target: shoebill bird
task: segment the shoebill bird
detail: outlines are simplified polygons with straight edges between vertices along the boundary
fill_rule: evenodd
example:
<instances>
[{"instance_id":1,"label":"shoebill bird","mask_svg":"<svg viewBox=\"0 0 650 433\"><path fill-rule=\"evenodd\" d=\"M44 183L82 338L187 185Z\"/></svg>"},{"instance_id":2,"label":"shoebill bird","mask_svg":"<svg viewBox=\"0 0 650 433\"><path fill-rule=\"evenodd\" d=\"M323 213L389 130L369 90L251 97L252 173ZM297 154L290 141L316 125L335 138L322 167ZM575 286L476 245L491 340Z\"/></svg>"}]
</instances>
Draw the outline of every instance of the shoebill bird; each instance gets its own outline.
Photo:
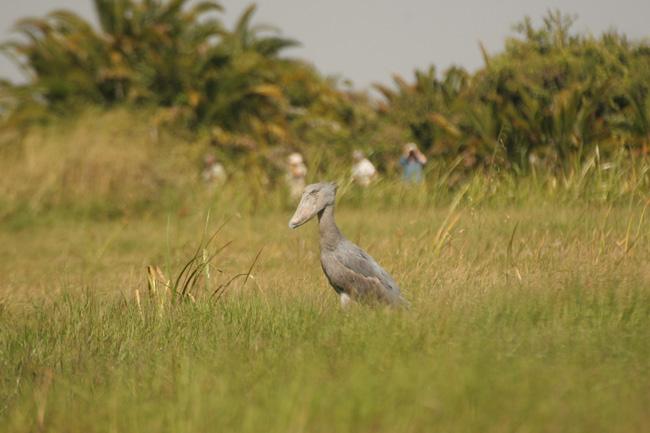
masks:
<instances>
[{"instance_id":1,"label":"shoebill bird","mask_svg":"<svg viewBox=\"0 0 650 433\"><path fill-rule=\"evenodd\" d=\"M320 256L322 268L330 284L339 296L342 306L346 306L351 300L368 303L383 303L391 305L407 304L400 294L400 289L395 281L385 270L380 267L374 259L359 247L345 238L341 233L335 222L334 213L335 200L337 187L335 183L323 182L306 186L302 195L301 200L294 214L289 223L289 227L294 229L304 224L314 217L318 216L320 236Z\"/></svg>"}]
</instances>

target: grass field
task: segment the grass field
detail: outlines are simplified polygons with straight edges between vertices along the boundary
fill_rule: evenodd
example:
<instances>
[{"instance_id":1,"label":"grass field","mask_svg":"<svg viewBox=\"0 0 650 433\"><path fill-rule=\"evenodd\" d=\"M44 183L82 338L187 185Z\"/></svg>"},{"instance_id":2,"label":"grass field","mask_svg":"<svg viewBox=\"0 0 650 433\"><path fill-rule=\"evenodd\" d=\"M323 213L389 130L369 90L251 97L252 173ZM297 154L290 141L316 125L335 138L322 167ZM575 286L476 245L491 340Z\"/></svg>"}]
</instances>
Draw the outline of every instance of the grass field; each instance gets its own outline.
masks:
<instances>
[{"instance_id":1,"label":"grass field","mask_svg":"<svg viewBox=\"0 0 650 433\"><path fill-rule=\"evenodd\" d=\"M227 221L214 243L215 249L233 240L215 259L207 277L196 283L195 301L173 303L163 297L148 299L146 265L159 265L169 276L177 273L192 254L205 230L207 209L111 219L71 217L4 225L0 231L0 300L0 432L196 432L201 431L278 432L646 432L650 426L650 237L642 202L614 205L539 203L533 200L521 205L473 206L465 200L459 205L365 208L342 201L336 216L346 236L364 247L395 276L413 307L401 312L357 306L342 312L319 267L317 229L312 223L292 232L286 227L291 210L238 215L236 210L212 206L208 232ZM259 250L261 254L245 284L238 278L217 301L205 295L238 273L247 272Z\"/></svg>"},{"instance_id":2,"label":"grass field","mask_svg":"<svg viewBox=\"0 0 650 433\"><path fill-rule=\"evenodd\" d=\"M25 81L16 86L0 79L0 433L188 433L193 432L290 433L649 433L650 417L650 44L612 30L597 36L571 30L575 17L551 10L542 21L524 18L499 51L480 49L485 66L470 72L461 67L416 69L411 78L393 74L393 83L360 90L342 76L329 76L283 50L298 44L253 18L255 5L247 7L238 20L221 23L221 6L211 1L94 1L98 18L91 23L64 10L16 22L12 39L0 47L23 70ZM397 280L410 308L353 305L343 310L321 270L315 221L293 231L286 226L295 206L286 190L287 157L298 150L304 157L308 182L338 181L337 219L344 233L374 256ZM402 147L412 140L426 153L425 182L415 185L400 182ZM359 189L349 178L354 149L363 150L380 173L369 189ZM223 164L228 179L224 185L205 185L200 172L213 157Z\"/></svg>"}]
</instances>

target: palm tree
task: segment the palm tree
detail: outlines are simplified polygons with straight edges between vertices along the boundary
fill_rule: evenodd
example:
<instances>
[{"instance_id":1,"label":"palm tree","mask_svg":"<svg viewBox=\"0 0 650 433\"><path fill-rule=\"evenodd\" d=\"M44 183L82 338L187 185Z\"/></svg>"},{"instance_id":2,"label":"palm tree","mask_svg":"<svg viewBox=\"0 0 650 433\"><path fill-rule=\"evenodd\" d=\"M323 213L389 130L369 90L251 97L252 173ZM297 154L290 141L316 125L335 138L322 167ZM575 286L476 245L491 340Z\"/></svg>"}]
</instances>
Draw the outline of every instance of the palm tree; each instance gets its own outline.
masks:
<instances>
[{"instance_id":1,"label":"palm tree","mask_svg":"<svg viewBox=\"0 0 650 433\"><path fill-rule=\"evenodd\" d=\"M16 24L16 31L25 37L25 41L6 43L3 51L20 64L30 79L30 88L52 108L75 105L79 101L109 105L127 101L185 108L191 111L198 121L218 122L230 129L251 129L254 118L261 119L277 111L285 102L282 90L276 84L279 55L283 49L297 45L296 41L281 37L269 27L251 24L255 5L246 8L232 31L226 31L216 13L223 11L221 5L211 0L190 4L188 0L157 1L153 0L94 0L100 28L96 30L87 22L71 12L55 11L40 19L25 19Z\"/></svg>"},{"instance_id":2,"label":"palm tree","mask_svg":"<svg viewBox=\"0 0 650 433\"><path fill-rule=\"evenodd\" d=\"M149 0L139 2L132 0L94 0L101 30L96 31L90 24L75 14L67 11L55 11L40 19L26 19L18 22L15 31L25 36L25 42L4 43L3 50L21 66L31 80L34 90L42 90L42 95L49 104L72 103L77 99L108 104L128 100L143 99L170 106L184 89L184 82L189 75L187 70L196 63L190 58L222 30L221 22L210 13L223 9L217 2L205 1L186 8L187 0L176 0L165 2Z\"/></svg>"}]
</instances>

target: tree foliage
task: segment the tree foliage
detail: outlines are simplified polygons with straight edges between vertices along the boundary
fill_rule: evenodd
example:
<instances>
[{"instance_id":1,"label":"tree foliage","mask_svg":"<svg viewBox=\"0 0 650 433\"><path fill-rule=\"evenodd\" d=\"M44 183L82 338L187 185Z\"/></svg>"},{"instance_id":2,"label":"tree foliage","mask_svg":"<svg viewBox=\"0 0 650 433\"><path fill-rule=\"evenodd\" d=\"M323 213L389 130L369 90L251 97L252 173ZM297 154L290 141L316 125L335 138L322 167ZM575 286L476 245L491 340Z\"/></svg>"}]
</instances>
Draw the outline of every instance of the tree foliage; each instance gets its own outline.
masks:
<instances>
[{"instance_id":1,"label":"tree foliage","mask_svg":"<svg viewBox=\"0 0 650 433\"><path fill-rule=\"evenodd\" d=\"M44 17L23 19L15 25L19 38L4 44L1 49L19 64L29 79L23 86L0 82L0 117L15 124L41 118L53 113L70 113L87 104L111 107L120 104L155 107L160 121L183 123L191 128L209 132L211 143L238 154L261 154L273 159L268 147L299 147L309 145L330 151L319 158L349 156L351 146L374 150L380 166L396 155L403 140L416 140L429 155L458 160L468 168L495 164L525 168L534 163L557 167L596 153L603 155L626 151L634 155L650 153L650 44L628 40L623 34L610 32L598 37L573 33L574 18L551 11L539 27L527 18L515 27L516 35L507 39L504 51L491 57L483 48L485 67L473 73L455 66L439 74L435 67L417 71L411 82L395 74L392 86L375 85L384 98L376 102L367 94L343 90L337 81L323 77L309 64L282 54L299 43L283 36L276 28L254 23L255 5L246 7L230 30L221 22L222 6L214 1L164 0L94 0L99 25L98 29L72 12L58 10Z\"/></svg>"},{"instance_id":2,"label":"tree foliage","mask_svg":"<svg viewBox=\"0 0 650 433\"><path fill-rule=\"evenodd\" d=\"M30 18L19 21L14 29L22 38L3 44L3 51L17 62L30 79L24 86L4 86L0 92L0 100L13 109L16 116L39 109L48 112L67 112L85 104L112 106L125 103L161 107L161 119L182 119L189 125L217 126L214 140L251 146L258 142L294 142L288 123L298 113L336 115L336 106L345 103L345 96L307 64L280 56L284 50L298 45L297 41L283 37L274 27L253 23L255 5L247 6L231 30L225 28L221 20L222 6L214 1L190 2L186 0L94 0L100 29L69 11L55 11L42 18Z\"/></svg>"},{"instance_id":3,"label":"tree foliage","mask_svg":"<svg viewBox=\"0 0 650 433\"><path fill-rule=\"evenodd\" d=\"M485 66L473 75L459 68L451 68L439 78L434 68L416 72L414 81L410 83L396 76L394 87L378 85L377 89L385 96L381 109L387 120L404 126L424 148L435 154L453 156L460 154L467 165L501 163L521 166L542 162L554 164L589 155L597 148L602 153L629 149L636 153L648 153L650 149L650 98L650 45L630 42L624 35L610 32L598 38L571 33L573 18L551 11L537 29L529 18L516 26L517 36L508 38L504 52L493 57L484 52Z\"/></svg>"}]
</instances>

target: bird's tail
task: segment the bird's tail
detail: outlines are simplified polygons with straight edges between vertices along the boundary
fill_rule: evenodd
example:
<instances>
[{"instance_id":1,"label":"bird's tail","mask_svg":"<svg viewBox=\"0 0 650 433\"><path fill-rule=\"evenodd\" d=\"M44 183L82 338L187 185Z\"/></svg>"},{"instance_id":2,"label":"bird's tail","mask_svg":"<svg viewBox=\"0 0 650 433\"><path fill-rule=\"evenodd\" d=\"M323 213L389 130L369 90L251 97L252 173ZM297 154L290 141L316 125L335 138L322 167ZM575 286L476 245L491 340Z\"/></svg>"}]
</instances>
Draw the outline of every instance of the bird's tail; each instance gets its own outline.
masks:
<instances>
[{"instance_id":1,"label":"bird's tail","mask_svg":"<svg viewBox=\"0 0 650 433\"><path fill-rule=\"evenodd\" d=\"M410 302L402 296L400 295L398 299L398 301L397 305L403 308L410 309L411 307L411 302Z\"/></svg>"}]
</instances>

